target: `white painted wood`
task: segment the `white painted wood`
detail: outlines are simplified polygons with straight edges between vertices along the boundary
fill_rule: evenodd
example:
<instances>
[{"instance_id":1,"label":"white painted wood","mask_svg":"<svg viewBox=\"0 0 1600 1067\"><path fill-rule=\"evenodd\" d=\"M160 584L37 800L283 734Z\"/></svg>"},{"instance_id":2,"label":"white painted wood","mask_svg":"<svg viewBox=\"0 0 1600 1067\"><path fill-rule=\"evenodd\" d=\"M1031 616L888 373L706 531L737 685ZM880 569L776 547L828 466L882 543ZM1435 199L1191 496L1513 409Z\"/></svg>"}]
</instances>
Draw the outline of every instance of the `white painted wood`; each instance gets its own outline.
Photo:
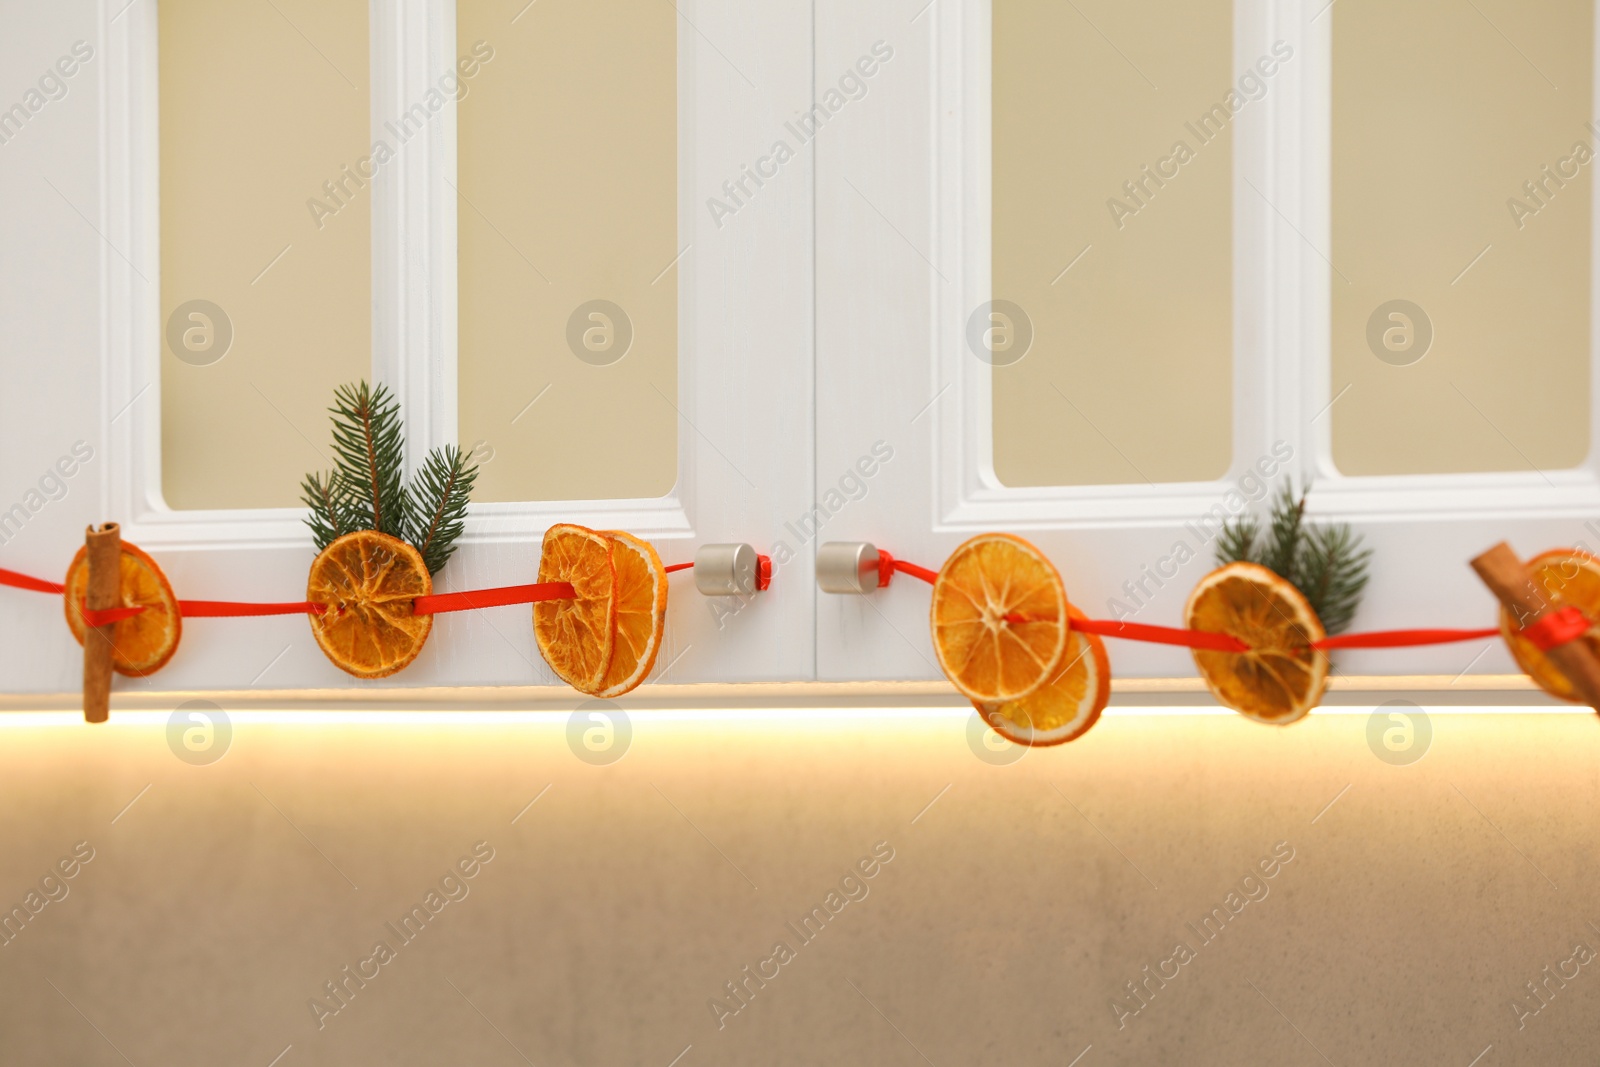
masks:
<instances>
[{"instance_id":1,"label":"white painted wood","mask_svg":"<svg viewBox=\"0 0 1600 1067\"><path fill-rule=\"evenodd\" d=\"M381 169L373 179L373 377L388 384L400 400L407 424L407 463L415 469L433 447L456 442L456 198L453 187L456 163L456 100L450 99L434 121L412 135L391 165ZM452 0L404 0L371 3L372 138L394 144L397 136L387 128L412 104L423 99L440 74L457 62L454 9Z\"/></svg>"},{"instance_id":2,"label":"white painted wood","mask_svg":"<svg viewBox=\"0 0 1600 1067\"><path fill-rule=\"evenodd\" d=\"M64 500L51 503L0 551L0 566L58 578L90 523L116 517L128 539L156 555L182 598L300 600L313 551L298 510L175 512L160 497L156 3L67 3L37 6L2 0L5 25L28 23L35 32L6 37L10 70L43 70L79 36L94 42L98 61L42 119L54 126L33 147L81 217L34 177L11 173L30 149L0 148L0 180L19 189L9 204L39 205L37 233L8 226L0 276L8 293L30 293L32 304L6 310L4 349L28 337L77 336L69 354L37 369L41 387L27 403L0 398L7 421L0 452L0 493L18 494L79 437L96 450ZM762 151L785 116L804 107L811 84L810 6L794 0L748 8L731 0L697 0L679 5L680 231L687 250L677 265L680 295L680 485L664 500L548 502L474 507L464 545L437 581L441 591L529 582L536 573L540 536L552 521L625 529L655 541L666 562L687 561L701 542L749 541L764 551L784 536L783 521L808 507L812 465L812 178L809 167L792 166L719 228L704 199ZM454 113L381 173L374 191L374 371L403 397L414 460L455 436L455 278ZM810 549L797 545L797 555L778 570L771 590L744 601L699 596L688 574L673 579L666 639L654 681L729 682L811 678L814 668ZM150 680L118 679L118 690L156 693L249 687L324 688L357 684L325 661L302 618L190 620L174 662ZM363 686L555 685L534 646L527 606L443 615L419 661L394 679ZM407 0L372 4L374 129L455 58L452 1ZM0 632L17 637L0 654L9 692L58 692L76 689L82 661L54 598L0 589ZM29 278L29 245L71 250L72 270Z\"/></svg>"},{"instance_id":3,"label":"white painted wood","mask_svg":"<svg viewBox=\"0 0 1600 1067\"><path fill-rule=\"evenodd\" d=\"M1236 69L1285 40L1297 58L1281 67L1264 99L1235 118L1235 420L1233 468L1219 483L1011 489L998 485L989 468L989 370L964 350L963 327L972 308L988 298L989 0L940 0L928 6L817 0L817 83L834 76L874 39L892 40L897 54L868 95L818 141L818 493L876 440L891 442L895 455L864 496L828 520L823 539L870 540L902 557L935 567L967 536L992 528L1023 532L1056 560L1073 600L1091 615L1106 616L1124 604L1139 621L1177 625L1188 592L1211 565L1211 546L1192 523L1219 506L1258 458L1292 451L1284 472L1316 479L1315 516L1356 524L1376 553L1373 581L1355 627L1482 626L1493 622L1493 602L1466 567L1467 558L1504 537L1525 554L1574 541L1599 546L1600 479L1594 458L1575 471L1387 478L1345 478L1331 465L1328 429L1329 218L1329 23L1324 0L1237 0L1234 41ZM889 590L865 597L818 596L818 677L822 679L936 678L927 626L928 590L900 577ZM1342 653L1336 668L1366 674L1505 672L1512 666L1497 641L1394 652ZM1126 677L1192 674L1187 651L1112 641L1113 670ZM1173 551L1181 543L1195 556L1179 566Z\"/></svg>"},{"instance_id":4,"label":"white painted wood","mask_svg":"<svg viewBox=\"0 0 1600 1067\"><path fill-rule=\"evenodd\" d=\"M102 386L102 343L107 331L107 260L119 256L105 243L99 178L105 87L106 46L97 31L104 18L96 0L67 0L47 5L6 2L0 24L0 97L9 109L79 39L94 45L95 55L69 80L66 96L48 104L0 147L0 300L0 538L0 566L59 578L82 538L86 517L102 510L108 462L103 427L114 411ZM45 674L60 676L71 659L81 668L81 652L65 631L58 603L40 614L39 595L0 590L0 690L17 690L20 681ZM93 455L65 480L65 495L51 500L41 492L41 480L79 440ZM28 508L29 493L38 493L38 508ZM16 506L24 507L25 520L13 515Z\"/></svg>"}]
</instances>

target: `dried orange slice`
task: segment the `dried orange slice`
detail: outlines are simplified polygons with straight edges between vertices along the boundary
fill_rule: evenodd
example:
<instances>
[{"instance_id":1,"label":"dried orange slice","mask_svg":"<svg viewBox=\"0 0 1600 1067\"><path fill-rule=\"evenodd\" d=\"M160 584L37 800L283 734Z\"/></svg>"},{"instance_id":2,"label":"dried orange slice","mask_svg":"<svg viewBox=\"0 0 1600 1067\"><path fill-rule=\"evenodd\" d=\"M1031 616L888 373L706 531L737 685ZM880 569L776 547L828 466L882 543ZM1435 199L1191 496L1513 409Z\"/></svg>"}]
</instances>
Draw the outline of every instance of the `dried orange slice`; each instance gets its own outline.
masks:
<instances>
[{"instance_id":1,"label":"dried orange slice","mask_svg":"<svg viewBox=\"0 0 1600 1067\"><path fill-rule=\"evenodd\" d=\"M615 654L617 627L617 580L614 562L614 538L574 524L555 524L544 535L537 581L572 583L575 598L534 603L533 619L536 641L545 660L559 677L582 692L593 694L603 686Z\"/></svg>"},{"instance_id":2,"label":"dried orange slice","mask_svg":"<svg viewBox=\"0 0 1600 1067\"><path fill-rule=\"evenodd\" d=\"M613 658L599 689L593 694L603 698L619 697L637 687L650 673L658 655L664 631L668 586L666 570L654 548L648 543L622 531L607 531L614 543L613 556L616 578L616 642Z\"/></svg>"},{"instance_id":3,"label":"dried orange slice","mask_svg":"<svg viewBox=\"0 0 1600 1067\"><path fill-rule=\"evenodd\" d=\"M1060 744L1080 737L1096 723L1109 700L1111 671L1104 643L1098 635L1086 634L1074 629L1070 631L1066 651L1058 670L1043 686L1024 697L1008 702L987 704L974 701L974 705L993 729L1008 740L1019 744L1038 747ZM1082 613L1069 604L1068 612L1071 619L1083 619Z\"/></svg>"},{"instance_id":4,"label":"dried orange slice","mask_svg":"<svg viewBox=\"0 0 1600 1067\"><path fill-rule=\"evenodd\" d=\"M946 560L934 584L930 614L933 645L941 667L956 688L974 702L999 703L1017 700L1040 688L1054 676L1067 646L1067 602L1061 579L1051 562L1029 542L1006 533L987 533L969 539Z\"/></svg>"},{"instance_id":5,"label":"dried orange slice","mask_svg":"<svg viewBox=\"0 0 1600 1067\"><path fill-rule=\"evenodd\" d=\"M390 676L415 661L432 630L433 615L414 615L413 600L432 593L432 579L418 550L405 542L377 531L363 530L340 536L317 556L308 576L307 601L327 605L324 613L309 615L313 636L328 658L347 673L364 679Z\"/></svg>"},{"instance_id":6,"label":"dried orange slice","mask_svg":"<svg viewBox=\"0 0 1600 1067\"><path fill-rule=\"evenodd\" d=\"M1326 653L1311 646L1326 635L1322 624L1299 590L1268 568L1253 563L1237 562L1221 566L1200 580L1185 606L1185 625L1191 629L1229 634L1249 645L1251 651L1239 653L1192 649L1196 665L1212 694L1221 703L1254 720L1271 724L1288 724L1305 716L1320 700L1326 688L1329 665Z\"/></svg>"},{"instance_id":7,"label":"dried orange slice","mask_svg":"<svg viewBox=\"0 0 1600 1067\"><path fill-rule=\"evenodd\" d=\"M1554 607L1575 607L1591 621L1591 628L1581 637L1596 654L1600 654L1600 626L1592 625L1600 616L1600 560L1578 548L1546 550L1528 562L1527 569L1535 588ZM1543 690L1563 700L1582 703L1582 699L1567 679L1533 643L1520 634L1518 620L1502 605L1499 618L1501 633L1518 665Z\"/></svg>"},{"instance_id":8,"label":"dried orange slice","mask_svg":"<svg viewBox=\"0 0 1600 1067\"><path fill-rule=\"evenodd\" d=\"M112 633L112 668L123 675L141 677L154 673L167 663L175 652L181 637L181 617L176 598L164 573L152 558L134 545L123 542L121 546L120 569L120 607L144 607L141 613L114 623ZM87 625L82 613L88 578L87 548L80 548L69 566L64 583L65 613L70 629L81 646L85 641Z\"/></svg>"}]
</instances>

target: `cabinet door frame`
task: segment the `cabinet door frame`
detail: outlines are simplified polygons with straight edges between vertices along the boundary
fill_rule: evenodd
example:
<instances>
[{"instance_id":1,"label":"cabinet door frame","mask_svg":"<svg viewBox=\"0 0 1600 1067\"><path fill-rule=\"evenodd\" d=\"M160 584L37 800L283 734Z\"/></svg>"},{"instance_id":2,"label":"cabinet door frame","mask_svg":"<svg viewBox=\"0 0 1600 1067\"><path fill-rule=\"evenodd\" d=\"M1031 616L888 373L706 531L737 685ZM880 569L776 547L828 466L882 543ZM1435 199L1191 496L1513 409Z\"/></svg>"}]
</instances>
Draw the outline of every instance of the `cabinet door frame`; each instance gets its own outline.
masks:
<instances>
[{"instance_id":1,"label":"cabinet door frame","mask_svg":"<svg viewBox=\"0 0 1600 1067\"><path fill-rule=\"evenodd\" d=\"M158 48L157 6L143 4L112 24L107 95L122 104L109 114L106 178L112 234L125 237L131 262L148 264L142 275L112 264L110 309L123 323L110 339L111 382L110 400L115 433L113 499L128 537L154 548L219 542L264 548L305 540L301 508L174 510L164 504L160 487L159 193ZM373 379L388 384L400 402L407 422L407 462L413 470L433 447L457 443L457 229L455 100L451 100L372 181ZM625 528L651 538L691 537L689 513L697 479L693 438L679 433L680 483L664 498L474 504L462 543L511 543L539 538L551 522L570 521L603 528ZM382 123L428 93L435 73L456 63L454 0L402 0L370 5L372 137L388 136ZM680 359L679 407L692 408L697 400L694 359ZM693 144L695 110L680 91L680 144ZM692 35L679 34L680 71L700 61ZM697 350L691 307L680 327L680 354ZM695 153L680 151L680 188L693 187ZM687 197L680 196L680 230L689 234L697 221Z\"/></svg>"},{"instance_id":2,"label":"cabinet door frame","mask_svg":"<svg viewBox=\"0 0 1600 1067\"><path fill-rule=\"evenodd\" d=\"M669 562L690 559L698 542L748 541L764 551L782 536L782 515L804 513L810 497L812 410L808 402L777 408L750 398L811 396L811 174L797 166L724 230L700 205L708 193L766 140L769 116L798 108L810 94L810 8L803 0L779 0L754 20L733 0L686 0L678 5L679 131L679 285L678 484L665 498L474 504L459 553L441 577L441 589L531 581L544 529L558 520L631 531L655 542ZM183 596L213 599L291 600L303 586L312 548L299 508L173 511L160 494L158 6L141 3L106 23L101 153L102 225L110 250L102 255L101 439L109 451L101 511L121 521L125 539L152 550ZM373 183L373 377L393 387L407 417L409 463L456 438L456 127L453 100ZM699 597L687 575L674 581L673 607L657 680L681 682L765 681L812 676L809 548L787 562L788 604L764 595L751 610ZM235 689L264 665L255 683L288 690L348 684L317 652L302 620L189 626L178 658L138 689ZM375 0L370 6L372 129L422 96L435 72L456 62L455 0ZM476 611L437 629L418 664L381 686L557 684L535 651L525 619L513 630ZM53 662L24 672L24 689L71 688L67 665ZM282 659L259 665L237 649L245 630L260 632L272 651L283 645ZM763 76L754 83L727 57L730 50ZM783 267L773 272L748 269L761 260Z\"/></svg>"},{"instance_id":3,"label":"cabinet door frame","mask_svg":"<svg viewBox=\"0 0 1600 1067\"><path fill-rule=\"evenodd\" d=\"M1233 120L1234 456L1228 476L1213 483L1025 488L1003 488L991 472L990 370L965 348L966 315L989 297L989 90L991 0L946 0L911 21L887 4L818 0L818 81L836 68L863 34L898 34L905 39L906 75L924 90L882 94L818 156L818 405L842 432L818 434L818 488L868 440L893 439L903 457L883 485L828 528L828 539L869 540L905 557L936 566L962 539L984 530L1014 530L1036 540L1061 568L1070 596L1092 616L1115 614L1117 605L1136 606L1139 621L1177 624L1188 591L1210 566L1211 546L1185 530L1224 501L1239 476L1281 442L1293 451L1284 473L1317 484L1311 507L1314 518L1358 524L1375 552L1373 578L1357 627L1480 626L1493 618L1493 601L1465 567L1466 558L1504 538L1527 554L1556 544L1599 543L1600 468L1593 444L1585 464L1567 471L1373 477L1342 476L1331 460L1329 315L1331 27L1326 0L1235 0L1232 39L1234 73L1282 39L1295 47L1295 61L1281 65L1267 94ZM927 635L925 592L895 588L866 598L819 598L819 679L937 678ZM1350 675L1500 673L1514 669L1502 648L1491 642L1413 650L1341 653L1337 666ZM1112 663L1121 677L1193 677L1187 653L1116 641ZM842 339L859 337L884 359L866 385ZM910 293L916 303L891 330L879 329L868 313L896 298ZM1184 540L1203 557L1178 565L1171 550Z\"/></svg>"},{"instance_id":4,"label":"cabinet door frame","mask_svg":"<svg viewBox=\"0 0 1600 1067\"><path fill-rule=\"evenodd\" d=\"M1263 455L1288 432L1279 414L1283 398L1272 391L1282 384L1267 350L1268 319L1248 296L1271 281L1269 235L1237 177L1247 167L1276 179L1279 161L1266 154L1267 130L1284 106L1277 86L1235 119L1233 165L1233 459L1226 475L1213 481L1073 486L1004 487L993 471L991 370L967 348L966 327L972 309L991 297L991 3L963 0L939 6L935 31L933 89L939 104L933 139L938 187L935 199L934 241L941 269L953 284L936 286L933 332L940 383L950 383L948 402L935 406L936 528L955 532L1186 520L1208 509L1239 473L1239 458ZM1234 55L1249 55L1264 0L1236 0Z\"/></svg>"}]
</instances>

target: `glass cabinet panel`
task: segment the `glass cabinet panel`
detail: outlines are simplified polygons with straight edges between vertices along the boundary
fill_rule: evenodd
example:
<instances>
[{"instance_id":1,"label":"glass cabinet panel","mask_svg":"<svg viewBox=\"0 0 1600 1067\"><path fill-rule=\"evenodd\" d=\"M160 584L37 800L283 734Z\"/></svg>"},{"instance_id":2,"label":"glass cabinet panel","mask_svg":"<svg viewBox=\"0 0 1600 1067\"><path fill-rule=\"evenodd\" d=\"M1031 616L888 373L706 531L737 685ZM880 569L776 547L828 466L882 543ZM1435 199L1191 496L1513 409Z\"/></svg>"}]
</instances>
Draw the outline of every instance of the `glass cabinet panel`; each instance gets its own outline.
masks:
<instances>
[{"instance_id":1,"label":"glass cabinet panel","mask_svg":"<svg viewBox=\"0 0 1600 1067\"><path fill-rule=\"evenodd\" d=\"M678 261L678 217L677 14L672 4L643 5L626 0L457 0L458 51L478 58L482 68L466 85L458 110L459 376L460 439L485 455L475 499L494 501L660 497L672 491L678 472Z\"/></svg>"},{"instance_id":2,"label":"glass cabinet panel","mask_svg":"<svg viewBox=\"0 0 1600 1067\"><path fill-rule=\"evenodd\" d=\"M168 505L179 509L297 507L303 474L328 466L326 409L336 385L371 375L371 180L375 171L370 124L368 9L364 0L162 0L159 6L160 374L162 492Z\"/></svg>"},{"instance_id":3,"label":"glass cabinet panel","mask_svg":"<svg viewBox=\"0 0 1600 1067\"><path fill-rule=\"evenodd\" d=\"M1592 246L1594 4L1588 0L1480 0L1474 2L1341 0L1333 9L1331 425L1334 461L1344 475L1372 475L1541 470L1574 467L1587 457L1590 436L1591 282Z\"/></svg>"},{"instance_id":4,"label":"glass cabinet panel","mask_svg":"<svg viewBox=\"0 0 1600 1067\"><path fill-rule=\"evenodd\" d=\"M992 56L992 307L975 308L966 326L974 355L993 364L993 472L1007 486L1074 485L1211 480L1226 473L1232 452L1232 239L1233 129L1242 111L1267 92L1270 74L1233 72L1230 2L994 0Z\"/></svg>"}]
</instances>

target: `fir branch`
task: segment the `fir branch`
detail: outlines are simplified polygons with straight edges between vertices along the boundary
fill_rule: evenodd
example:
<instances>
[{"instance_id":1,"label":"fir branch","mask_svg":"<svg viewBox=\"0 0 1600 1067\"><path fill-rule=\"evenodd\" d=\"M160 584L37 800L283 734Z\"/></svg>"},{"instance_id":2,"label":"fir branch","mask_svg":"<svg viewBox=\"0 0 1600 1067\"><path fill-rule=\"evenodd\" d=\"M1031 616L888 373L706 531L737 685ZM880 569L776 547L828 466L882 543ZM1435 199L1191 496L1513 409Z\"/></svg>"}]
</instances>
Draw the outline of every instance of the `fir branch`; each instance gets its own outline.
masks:
<instances>
[{"instance_id":1,"label":"fir branch","mask_svg":"<svg viewBox=\"0 0 1600 1067\"><path fill-rule=\"evenodd\" d=\"M1267 540L1262 549L1260 563L1293 584L1298 585L1297 565L1300 559L1303 534L1303 518L1308 490L1295 499L1292 482L1286 482L1271 507Z\"/></svg>"},{"instance_id":2,"label":"fir branch","mask_svg":"<svg viewBox=\"0 0 1600 1067\"><path fill-rule=\"evenodd\" d=\"M383 385L372 387L364 381L338 388L332 409L335 470L326 474L310 473L302 484L303 499L309 509L307 520L319 553L343 534L358 530L372 530L410 541L418 550L430 573L437 573L447 563L464 528L469 498L477 475L477 466L456 446L433 450L408 487L403 481L404 439L399 404Z\"/></svg>"},{"instance_id":3,"label":"fir branch","mask_svg":"<svg viewBox=\"0 0 1600 1067\"><path fill-rule=\"evenodd\" d=\"M339 477L349 487L356 528L371 529L397 537L403 536L410 514L403 480L403 427L397 402L382 384L370 389L365 380L338 388L332 413L335 460Z\"/></svg>"},{"instance_id":4,"label":"fir branch","mask_svg":"<svg viewBox=\"0 0 1600 1067\"><path fill-rule=\"evenodd\" d=\"M305 523L312 531L316 548L320 552L339 537L352 531L348 488L336 472L329 472L325 474L309 473L302 484L302 500L309 510Z\"/></svg>"},{"instance_id":5,"label":"fir branch","mask_svg":"<svg viewBox=\"0 0 1600 1067\"><path fill-rule=\"evenodd\" d=\"M1369 578L1368 567L1372 554L1347 525L1307 525L1304 518L1309 487L1297 497L1291 483L1285 485L1271 503L1264 539L1258 518L1248 513L1225 523L1217 539L1216 558L1219 565L1239 561L1259 563L1290 582L1304 595L1330 635L1344 631L1352 621Z\"/></svg>"},{"instance_id":6,"label":"fir branch","mask_svg":"<svg viewBox=\"0 0 1600 1067\"><path fill-rule=\"evenodd\" d=\"M455 542L463 531L469 497L477 475L477 466L469 462L469 456L454 445L431 451L421 470L416 474L407 496L415 506L407 539L418 549L430 573L436 573L443 567L455 550Z\"/></svg>"},{"instance_id":7,"label":"fir branch","mask_svg":"<svg viewBox=\"0 0 1600 1067\"><path fill-rule=\"evenodd\" d=\"M1218 536L1215 557L1218 565L1242 561L1253 561L1255 544L1259 533L1260 523L1254 515L1246 513L1233 520L1225 520Z\"/></svg>"},{"instance_id":8,"label":"fir branch","mask_svg":"<svg viewBox=\"0 0 1600 1067\"><path fill-rule=\"evenodd\" d=\"M1370 549L1362 548L1359 537L1353 535L1349 526L1341 524L1336 526L1318 526L1310 529L1304 543L1299 565L1301 580L1297 583L1330 635L1340 633L1348 627L1354 616L1369 576L1368 567L1372 553Z\"/></svg>"}]
</instances>

